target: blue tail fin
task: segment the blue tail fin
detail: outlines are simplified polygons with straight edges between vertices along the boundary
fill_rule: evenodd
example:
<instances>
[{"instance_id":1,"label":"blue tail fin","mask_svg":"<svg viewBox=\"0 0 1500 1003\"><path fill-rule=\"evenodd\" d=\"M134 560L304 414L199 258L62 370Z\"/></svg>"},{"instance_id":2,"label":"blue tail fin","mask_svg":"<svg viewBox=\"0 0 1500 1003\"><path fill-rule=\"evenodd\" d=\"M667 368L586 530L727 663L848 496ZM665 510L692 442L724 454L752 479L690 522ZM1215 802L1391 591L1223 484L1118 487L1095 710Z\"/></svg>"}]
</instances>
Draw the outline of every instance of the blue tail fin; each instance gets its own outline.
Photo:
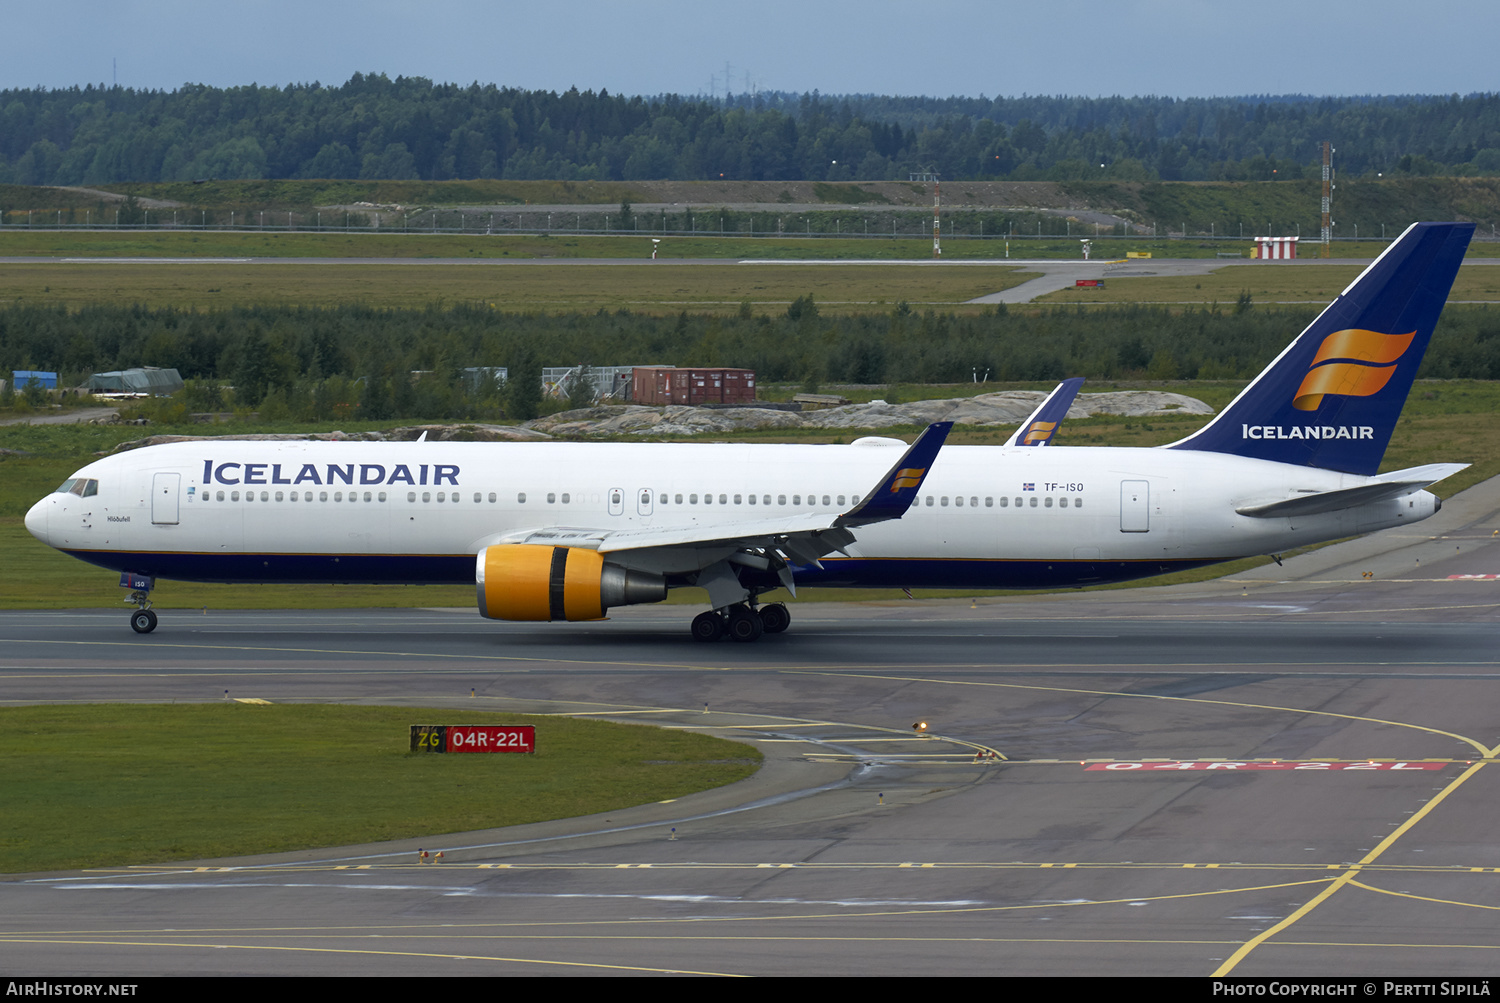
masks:
<instances>
[{"instance_id":1,"label":"blue tail fin","mask_svg":"<svg viewBox=\"0 0 1500 1003\"><path fill-rule=\"evenodd\" d=\"M1054 390L1003 445L1010 446L1045 446L1049 444L1065 417L1085 380L1081 376L1063 381Z\"/></svg>"},{"instance_id":2,"label":"blue tail fin","mask_svg":"<svg viewBox=\"0 0 1500 1003\"><path fill-rule=\"evenodd\" d=\"M1473 223L1415 223L1378 258L1208 426L1167 448L1212 451L1367 475L1376 473L1473 233Z\"/></svg>"}]
</instances>

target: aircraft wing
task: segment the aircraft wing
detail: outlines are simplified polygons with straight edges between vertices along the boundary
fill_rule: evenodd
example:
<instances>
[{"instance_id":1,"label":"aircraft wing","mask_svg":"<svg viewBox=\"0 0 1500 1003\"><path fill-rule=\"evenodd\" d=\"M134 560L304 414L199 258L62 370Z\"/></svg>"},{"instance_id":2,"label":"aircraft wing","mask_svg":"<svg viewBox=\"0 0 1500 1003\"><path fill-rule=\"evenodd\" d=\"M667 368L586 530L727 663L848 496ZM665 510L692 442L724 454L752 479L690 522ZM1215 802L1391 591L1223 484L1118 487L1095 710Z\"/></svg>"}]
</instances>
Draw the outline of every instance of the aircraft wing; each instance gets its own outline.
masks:
<instances>
[{"instance_id":1,"label":"aircraft wing","mask_svg":"<svg viewBox=\"0 0 1500 1003\"><path fill-rule=\"evenodd\" d=\"M844 548L855 540L852 528L900 518L909 509L953 424L943 421L929 426L877 484L849 512L803 512L715 525L608 529L554 527L509 534L481 544L529 544L590 549L609 555L611 562L631 569L670 574L692 573L722 560L766 570L792 564L816 564L821 557ZM781 577L789 583L789 571Z\"/></svg>"},{"instance_id":2,"label":"aircraft wing","mask_svg":"<svg viewBox=\"0 0 1500 1003\"><path fill-rule=\"evenodd\" d=\"M1235 508L1238 514L1259 518L1294 517L1318 514L1359 506L1411 494L1466 468L1470 464L1438 463L1391 472L1376 477L1372 483L1329 491L1308 493L1297 497L1267 503L1247 505Z\"/></svg>"},{"instance_id":3,"label":"aircraft wing","mask_svg":"<svg viewBox=\"0 0 1500 1003\"><path fill-rule=\"evenodd\" d=\"M1080 377L1067 379L1058 385L1054 390L1003 445L1007 446L1045 446L1049 444L1066 415L1085 380Z\"/></svg>"}]
</instances>

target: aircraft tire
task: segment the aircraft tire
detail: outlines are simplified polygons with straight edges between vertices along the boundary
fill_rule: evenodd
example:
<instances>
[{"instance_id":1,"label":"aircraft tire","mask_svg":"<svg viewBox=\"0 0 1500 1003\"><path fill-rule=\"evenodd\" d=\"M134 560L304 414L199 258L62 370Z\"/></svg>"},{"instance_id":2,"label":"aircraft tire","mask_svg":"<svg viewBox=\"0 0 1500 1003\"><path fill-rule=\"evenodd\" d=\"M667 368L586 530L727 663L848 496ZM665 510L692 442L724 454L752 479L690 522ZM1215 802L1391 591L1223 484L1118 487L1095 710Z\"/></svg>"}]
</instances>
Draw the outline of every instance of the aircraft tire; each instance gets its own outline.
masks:
<instances>
[{"instance_id":1,"label":"aircraft tire","mask_svg":"<svg viewBox=\"0 0 1500 1003\"><path fill-rule=\"evenodd\" d=\"M773 634L785 631L790 625L790 615L785 605L781 603L767 604L759 609L759 613L765 633Z\"/></svg>"},{"instance_id":2,"label":"aircraft tire","mask_svg":"<svg viewBox=\"0 0 1500 1003\"><path fill-rule=\"evenodd\" d=\"M153 631L157 627L158 618L154 611L149 609L141 609L131 614L131 627L136 633L147 634Z\"/></svg>"},{"instance_id":3,"label":"aircraft tire","mask_svg":"<svg viewBox=\"0 0 1500 1003\"><path fill-rule=\"evenodd\" d=\"M715 611L708 611L695 617L691 625L691 633L694 640L702 642L716 641L722 638L725 632L725 625L723 616Z\"/></svg>"},{"instance_id":4,"label":"aircraft tire","mask_svg":"<svg viewBox=\"0 0 1500 1003\"><path fill-rule=\"evenodd\" d=\"M764 625L760 615L748 606L737 606L730 612L728 620L728 633L734 641L744 643L758 640L764 632Z\"/></svg>"}]
</instances>

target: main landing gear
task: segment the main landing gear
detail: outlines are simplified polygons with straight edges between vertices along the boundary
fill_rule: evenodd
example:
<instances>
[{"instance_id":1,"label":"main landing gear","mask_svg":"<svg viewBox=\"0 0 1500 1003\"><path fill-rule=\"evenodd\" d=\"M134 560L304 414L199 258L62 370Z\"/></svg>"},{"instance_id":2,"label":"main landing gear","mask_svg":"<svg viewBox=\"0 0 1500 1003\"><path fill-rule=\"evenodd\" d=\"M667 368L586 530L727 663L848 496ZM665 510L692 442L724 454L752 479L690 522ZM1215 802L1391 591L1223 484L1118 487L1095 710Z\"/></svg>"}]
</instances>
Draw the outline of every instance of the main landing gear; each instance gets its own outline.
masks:
<instances>
[{"instance_id":1,"label":"main landing gear","mask_svg":"<svg viewBox=\"0 0 1500 1003\"><path fill-rule=\"evenodd\" d=\"M692 637L699 642L717 641L727 636L738 642L753 642L766 633L781 633L790 626L790 615L785 605L780 603L768 604L757 608L749 603L739 603L724 609L705 612L694 618L691 627Z\"/></svg>"}]
</instances>

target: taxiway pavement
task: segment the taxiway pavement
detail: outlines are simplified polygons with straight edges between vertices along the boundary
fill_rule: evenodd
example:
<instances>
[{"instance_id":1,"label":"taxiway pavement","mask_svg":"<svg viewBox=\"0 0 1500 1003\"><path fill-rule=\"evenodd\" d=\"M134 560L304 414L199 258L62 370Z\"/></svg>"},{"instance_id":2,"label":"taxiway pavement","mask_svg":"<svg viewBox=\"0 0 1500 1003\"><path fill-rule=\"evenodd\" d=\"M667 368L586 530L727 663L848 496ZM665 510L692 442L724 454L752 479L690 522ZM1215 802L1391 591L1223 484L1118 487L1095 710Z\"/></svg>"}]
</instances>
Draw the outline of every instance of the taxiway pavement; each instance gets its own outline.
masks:
<instances>
[{"instance_id":1,"label":"taxiway pavement","mask_svg":"<svg viewBox=\"0 0 1500 1003\"><path fill-rule=\"evenodd\" d=\"M124 976L151 974L873 974L1482 975L1496 970L1500 900L1500 669L1495 652L1500 606L1500 483L1486 482L1405 533L1352 541L1206 585L966 601L796 605L791 631L750 645L691 643L685 607L630 608L601 624L493 624L462 610L166 612L155 635L135 637L119 611L0 613L2 702L260 698L579 714L709 731L758 745L768 766L746 782L678 800L592 817L474 833L424 832L410 841L243 859L1 878L0 968L12 973ZM416 847L446 851L442 865L417 864Z\"/></svg>"}]
</instances>

